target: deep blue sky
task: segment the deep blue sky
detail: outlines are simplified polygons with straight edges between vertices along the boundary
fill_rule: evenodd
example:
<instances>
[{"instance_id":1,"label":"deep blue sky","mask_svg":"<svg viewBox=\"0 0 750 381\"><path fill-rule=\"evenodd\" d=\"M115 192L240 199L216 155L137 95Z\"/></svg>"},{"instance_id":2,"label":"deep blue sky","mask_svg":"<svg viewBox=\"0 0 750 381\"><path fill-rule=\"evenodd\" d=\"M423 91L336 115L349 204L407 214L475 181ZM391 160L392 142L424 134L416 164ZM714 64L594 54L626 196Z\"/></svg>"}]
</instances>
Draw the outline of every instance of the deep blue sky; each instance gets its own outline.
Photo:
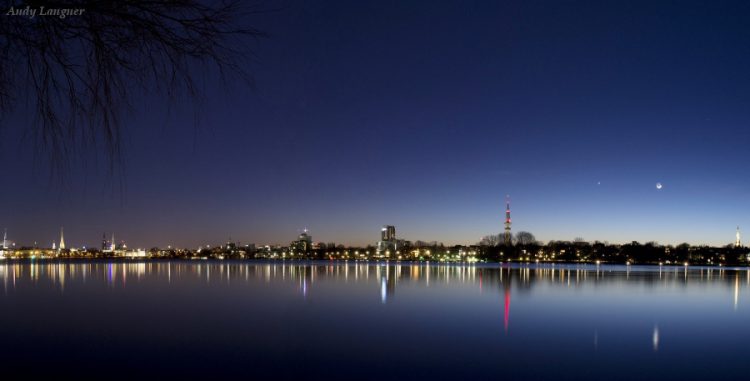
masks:
<instances>
[{"instance_id":1,"label":"deep blue sky","mask_svg":"<svg viewBox=\"0 0 750 381\"><path fill-rule=\"evenodd\" d=\"M750 233L750 177L746 174L750 141L750 2L606 1L577 2L559 1L458 2L363 1L319 2L288 1L277 11L257 16L253 23L270 36L252 45L258 61L246 63L256 82L253 89L231 84L229 90L208 81L197 128L191 103L169 106L157 96L138 97L134 114L127 118L124 192L114 192L96 164L70 169L63 186L48 181L44 159L33 156L33 141L19 139L25 118L15 114L2 132L3 187L0 223L19 244L53 241L64 224L69 245L98 244L103 231L113 232L132 246L194 246L231 239L260 244L290 242L303 227L309 228L314 240L351 244L375 243L381 224L394 224L400 238L474 244L483 235L502 231L505 194L512 195L513 231L528 230L541 240L581 238L614 242L645 241L721 244L732 242L737 224Z\"/></svg>"}]
</instances>

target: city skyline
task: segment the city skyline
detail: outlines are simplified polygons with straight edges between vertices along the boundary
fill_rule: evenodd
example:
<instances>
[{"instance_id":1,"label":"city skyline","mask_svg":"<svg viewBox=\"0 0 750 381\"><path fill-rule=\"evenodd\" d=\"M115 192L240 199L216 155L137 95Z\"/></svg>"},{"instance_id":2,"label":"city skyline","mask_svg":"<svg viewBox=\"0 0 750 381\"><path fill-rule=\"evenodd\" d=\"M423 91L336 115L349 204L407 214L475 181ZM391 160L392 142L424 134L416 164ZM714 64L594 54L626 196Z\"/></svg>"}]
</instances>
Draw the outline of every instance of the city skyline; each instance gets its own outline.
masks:
<instances>
[{"instance_id":1,"label":"city skyline","mask_svg":"<svg viewBox=\"0 0 750 381\"><path fill-rule=\"evenodd\" d=\"M112 238L108 240L104 231L100 245L102 250L114 251L116 247L145 249L155 247L164 249L168 247L190 249L221 246L230 243L250 244L256 246L288 246L290 242L295 242L294 236L298 235L310 238L309 243L313 242L326 244L331 243L341 244L347 247L379 247L380 242L377 237L365 243L355 243L343 241L339 238L331 237L312 239L313 235L312 231L305 227L290 235L287 241L271 242L244 240L239 237L233 238L229 235L227 239L211 242L203 241L204 243L196 245L182 245L176 242L171 242L159 245L129 245L126 240L115 240L115 233L111 232ZM565 239L540 239L533 231L523 230L516 231L503 228L501 232L485 234L495 236L502 245L509 233L514 241L517 232L528 232L533 234L539 244L544 245L551 241L571 242L581 239L589 243L597 242L618 245L636 242L643 244L651 242L666 246L674 246L685 243L695 246L709 246L720 247L725 246L744 247L745 243L741 240L741 230L739 224L732 233L733 240L721 244L697 243L687 241L673 242L667 242L652 240L642 240L634 239L622 241L612 241L596 239L587 239L581 236ZM64 227L60 227L60 235L57 240L50 240L49 246L43 241L36 240L32 242L18 242L8 235L8 228L4 229L2 248L19 247L34 247L58 249L66 249L63 233ZM376 232L381 234L380 240L385 240L386 229L388 230L389 240L410 241L435 242L449 246L469 246L479 244L484 236L473 242L447 242L436 239L414 238L407 235L395 235L395 225L383 225ZM76 244L67 246L78 249L83 248L94 249L99 245L80 239Z\"/></svg>"},{"instance_id":2,"label":"city skyline","mask_svg":"<svg viewBox=\"0 0 750 381\"><path fill-rule=\"evenodd\" d=\"M174 104L159 95L143 94L124 121L122 172L111 173L97 152L70 146L79 156L59 168L43 163L43 151L22 127L33 121L34 110L22 105L6 114L0 134L0 156L5 164L0 222L17 242L50 242L65 225L67 245L96 244L102 232L113 232L140 247L175 245L190 247L223 242L230 236L245 242L286 244L306 225L319 239L362 246L375 241L373 232L384 224L396 225L404 237L453 244L472 244L485 235L502 233L505 194L513 196L513 231L530 231L543 242L581 237L589 241L682 243L722 246L733 242L735 226L750 226L750 187L744 158L750 138L748 29L742 16L750 6L745 2L615 3L585 2L570 4L515 2L467 5L460 1L436 4L336 2L315 4L292 0L287 8L246 20L269 35L252 45L257 60L245 61L255 86L221 86L211 77L204 78L204 101L196 108L188 102Z\"/></svg>"}]
</instances>

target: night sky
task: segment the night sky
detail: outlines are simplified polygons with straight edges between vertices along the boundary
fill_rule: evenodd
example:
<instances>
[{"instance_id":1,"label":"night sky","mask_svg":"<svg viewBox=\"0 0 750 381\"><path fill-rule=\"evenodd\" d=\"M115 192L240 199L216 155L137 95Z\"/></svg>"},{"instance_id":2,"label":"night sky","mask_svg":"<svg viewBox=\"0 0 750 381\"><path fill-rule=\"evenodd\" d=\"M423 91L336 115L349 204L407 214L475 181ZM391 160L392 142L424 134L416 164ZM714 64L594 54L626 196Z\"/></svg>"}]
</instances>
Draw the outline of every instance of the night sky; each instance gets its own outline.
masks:
<instances>
[{"instance_id":1,"label":"night sky","mask_svg":"<svg viewBox=\"0 0 750 381\"><path fill-rule=\"evenodd\" d=\"M614 242L644 241L722 245L733 242L737 224L750 240L750 177L747 172L750 143L750 2L708 1L521 1L493 2L339 1L318 2L288 1L250 21L270 37L248 43L257 58L246 65L256 80L253 88L231 83L226 88L205 76L205 99L197 113L189 100L173 105L156 95L139 96L126 119L123 190L106 172L102 154L83 153L59 181L50 181L44 155L34 155L34 141L22 134L33 116L23 109L5 119L0 146L3 172L1 225L18 244L50 245L64 225L68 246L98 245L104 231L132 247L213 245L228 240L259 244L288 243L306 226L315 240L363 246L378 240L381 224L395 225L400 238L472 245L484 235L502 231L505 194L511 195L514 231L529 230L541 241L583 239Z\"/></svg>"}]
</instances>

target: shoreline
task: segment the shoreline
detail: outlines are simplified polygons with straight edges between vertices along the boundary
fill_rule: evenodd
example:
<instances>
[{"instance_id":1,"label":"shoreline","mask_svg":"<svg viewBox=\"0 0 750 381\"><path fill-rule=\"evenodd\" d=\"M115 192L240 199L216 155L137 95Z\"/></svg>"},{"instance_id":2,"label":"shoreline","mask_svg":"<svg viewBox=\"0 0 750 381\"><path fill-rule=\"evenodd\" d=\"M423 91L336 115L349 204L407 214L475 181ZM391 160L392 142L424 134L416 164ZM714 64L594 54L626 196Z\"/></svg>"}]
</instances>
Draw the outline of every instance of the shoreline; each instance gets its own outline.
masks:
<instances>
[{"instance_id":1,"label":"shoreline","mask_svg":"<svg viewBox=\"0 0 750 381\"><path fill-rule=\"evenodd\" d=\"M430 261L396 260L342 259L313 259L299 258L289 259L245 258L221 258L198 257L189 258L181 257L176 258L158 257L90 257L51 258L37 257L35 258L0 258L0 264L32 264L36 262L53 263L77 262L82 263L90 262L111 263L162 263L166 262L205 263L225 263L268 264L281 265L294 264L318 266L361 264L377 266L422 266L455 267L502 268L536 268L543 269L559 267L564 268L574 267L589 270L594 270L604 268L621 268L633 270L647 269L708 269L741 270L750 271L750 265L694 264L632 263L602 262L598 263L589 261L574 262L564 261L506 261L502 262L488 261Z\"/></svg>"}]
</instances>

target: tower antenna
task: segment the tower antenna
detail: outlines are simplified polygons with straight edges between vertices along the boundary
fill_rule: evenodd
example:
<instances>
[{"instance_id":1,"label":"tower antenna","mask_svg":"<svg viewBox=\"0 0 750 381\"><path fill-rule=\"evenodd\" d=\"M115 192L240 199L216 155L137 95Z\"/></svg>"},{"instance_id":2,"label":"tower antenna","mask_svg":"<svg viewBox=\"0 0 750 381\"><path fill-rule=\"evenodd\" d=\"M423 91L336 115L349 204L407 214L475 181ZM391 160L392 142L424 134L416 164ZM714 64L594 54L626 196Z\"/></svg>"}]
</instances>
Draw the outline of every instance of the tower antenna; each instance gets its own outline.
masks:
<instances>
[{"instance_id":1,"label":"tower antenna","mask_svg":"<svg viewBox=\"0 0 750 381\"><path fill-rule=\"evenodd\" d=\"M506 247L511 245L511 223L510 200L510 196L506 194L506 213L504 227L505 232L504 233L504 243Z\"/></svg>"}]
</instances>

